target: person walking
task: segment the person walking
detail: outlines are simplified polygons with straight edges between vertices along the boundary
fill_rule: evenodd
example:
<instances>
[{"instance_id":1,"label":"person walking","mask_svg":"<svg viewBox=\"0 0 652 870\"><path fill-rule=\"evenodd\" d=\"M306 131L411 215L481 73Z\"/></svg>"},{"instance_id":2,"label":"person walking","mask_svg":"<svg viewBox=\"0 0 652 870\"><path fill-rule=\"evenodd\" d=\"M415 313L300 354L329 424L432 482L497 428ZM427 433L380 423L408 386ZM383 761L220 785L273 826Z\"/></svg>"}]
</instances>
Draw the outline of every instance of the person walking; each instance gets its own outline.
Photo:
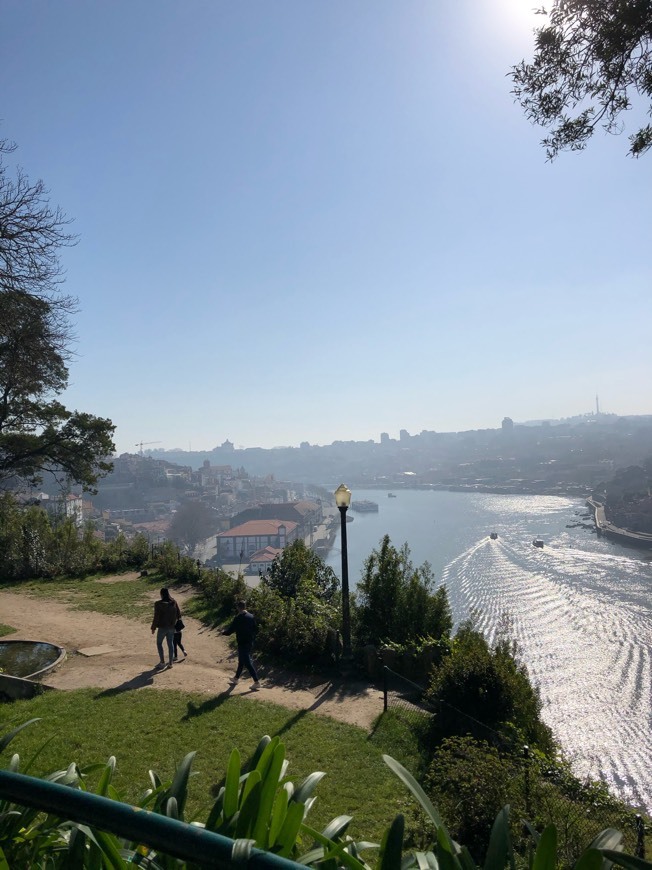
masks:
<instances>
[{"instance_id":1,"label":"person walking","mask_svg":"<svg viewBox=\"0 0 652 870\"><path fill-rule=\"evenodd\" d=\"M257 689L260 685L256 669L251 659L251 654L256 633L256 623L253 614L247 611L245 601L240 599L237 603L237 614L228 627L224 630L223 635L230 635L235 633L238 653L238 665L235 675L230 681L232 685L236 685L245 667L253 679L253 688Z\"/></svg>"},{"instance_id":2,"label":"person walking","mask_svg":"<svg viewBox=\"0 0 652 870\"><path fill-rule=\"evenodd\" d=\"M160 588L160 600L154 604L154 615L151 627L152 635L157 630L156 643L159 655L159 662L156 669L166 668L163 645L163 641L166 640L168 651L168 661L167 668L172 668L174 653L174 645L175 623L182 617L176 600L171 597L168 588Z\"/></svg>"}]
</instances>

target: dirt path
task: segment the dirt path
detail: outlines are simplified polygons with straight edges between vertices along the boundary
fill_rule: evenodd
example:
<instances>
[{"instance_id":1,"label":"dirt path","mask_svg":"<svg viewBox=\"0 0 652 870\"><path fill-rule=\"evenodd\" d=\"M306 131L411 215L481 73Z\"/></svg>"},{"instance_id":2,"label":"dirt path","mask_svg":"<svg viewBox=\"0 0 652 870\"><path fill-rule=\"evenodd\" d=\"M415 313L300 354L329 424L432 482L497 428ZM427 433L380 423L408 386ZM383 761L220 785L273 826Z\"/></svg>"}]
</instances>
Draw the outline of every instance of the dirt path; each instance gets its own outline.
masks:
<instances>
[{"instance_id":1,"label":"dirt path","mask_svg":"<svg viewBox=\"0 0 652 870\"><path fill-rule=\"evenodd\" d=\"M159 657L148 624L123 617L76 610L59 601L13 592L0 591L0 617L2 622L16 628L17 632L5 638L13 640L24 639L48 641L64 648L67 653L66 661L42 681L60 690L94 687L115 692L151 688L169 688L214 696L227 691L246 697L268 701L296 710L310 710L368 729L382 710L382 693L365 683L337 682L289 674L277 669L261 669L261 689L252 692L250 679L244 679L232 690L228 682L234 672L237 661L226 638L192 618L184 615L183 642L189 657L169 670L159 672L154 669ZM106 645L111 650L98 655L86 656L77 651ZM182 608L190 593L181 591L174 593ZM113 578L107 577L96 582L111 582ZM117 579L124 581L128 575L120 575Z\"/></svg>"}]
</instances>

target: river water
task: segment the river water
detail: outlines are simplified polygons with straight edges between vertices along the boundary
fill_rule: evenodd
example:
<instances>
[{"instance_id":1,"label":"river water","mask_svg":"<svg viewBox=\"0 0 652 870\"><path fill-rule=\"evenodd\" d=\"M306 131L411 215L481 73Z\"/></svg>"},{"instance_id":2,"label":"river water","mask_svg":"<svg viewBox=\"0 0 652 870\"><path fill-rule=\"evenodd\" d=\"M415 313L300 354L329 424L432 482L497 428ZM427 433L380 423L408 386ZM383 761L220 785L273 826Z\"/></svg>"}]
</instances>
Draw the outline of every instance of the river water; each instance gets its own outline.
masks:
<instances>
[{"instance_id":1,"label":"river water","mask_svg":"<svg viewBox=\"0 0 652 870\"><path fill-rule=\"evenodd\" d=\"M588 527L584 503L570 498L460 493L401 489L392 500L384 490L354 491L353 500L367 499L379 502L379 513L352 513L355 521L347 526L350 585L356 586L365 560L387 532L396 547L408 542L415 566L429 560L437 581L447 585L456 624L476 611L480 628L490 640L507 615L511 635L518 641L532 680L540 687L544 715L578 774L605 779L614 792L636 805L652 810L652 609L652 561L650 555L596 537ZM341 554L339 536L326 561L340 574ZM535 536L545 541L543 550L531 546ZM498 540L489 540L491 531L498 532Z\"/></svg>"}]
</instances>

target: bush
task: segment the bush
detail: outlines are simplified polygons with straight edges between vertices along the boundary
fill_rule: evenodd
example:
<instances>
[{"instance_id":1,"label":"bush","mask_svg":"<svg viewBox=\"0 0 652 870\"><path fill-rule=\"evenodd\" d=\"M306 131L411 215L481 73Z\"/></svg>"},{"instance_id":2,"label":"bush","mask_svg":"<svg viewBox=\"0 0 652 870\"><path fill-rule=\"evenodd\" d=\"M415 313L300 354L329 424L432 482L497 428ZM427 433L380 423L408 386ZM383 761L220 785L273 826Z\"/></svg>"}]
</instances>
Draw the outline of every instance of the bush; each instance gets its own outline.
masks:
<instances>
[{"instance_id":1,"label":"bush","mask_svg":"<svg viewBox=\"0 0 652 870\"><path fill-rule=\"evenodd\" d=\"M341 617L339 608L323 600L314 581L305 578L298 581L295 597L286 597L264 582L249 594L249 609L255 614L258 626L257 645L264 652L292 661L312 664L333 662L336 652L332 640Z\"/></svg>"},{"instance_id":2,"label":"bush","mask_svg":"<svg viewBox=\"0 0 652 870\"><path fill-rule=\"evenodd\" d=\"M354 623L357 641L360 646L368 644L379 646L386 641L404 645L418 642L420 638L429 637L436 639L449 636L452 626L452 616L445 587L434 588L434 580L430 566L427 562L415 569L410 559L410 551L406 543L399 551L394 547L386 534L381 542L380 549L373 551L366 561L362 578L357 591L357 603Z\"/></svg>"},{"instance_id":3,"label":"bush","mask_svg":"<svg viewBox=\"0 0 652 870\"><path fill-rule=\"evenodd\" d=\"M541 718L541 702L538 691L531 684L526 667L518 661L516 644L502 637L491 648L480 632L474 629L469 622L461 626L452 642L450 655L444 657L440 665L434 668L426 697L437 709L433 738L437 743L442 737L467 734L495 743L521 746L525 743L538 746L547 753L555 749L552 734Z\"/></svg>"},{"instance_id":4,"label":"bush","mask_svg":"<svg viewBox=\"0 0 652 870\"><path fill-rule=\"evenodd\" d=\"M263 581L266 585L275 590L286 599L296 596L301 581L307 579L313 582L318 596L328 601L332 601L339 588L339 581L332 568L326 565L321 557L305 545L303 539L297 539L283 549L282 553L276 557Z\"/></svg>"},{"instance_id":5,"label":"bush","mask_svg":"<svg viewBox=\"0 0 652 870\"><path fill-rule=\"evenodd\" d=\"M7 580L19 580L41 577L47 578L57 576L83 577L98 571L119 571L129 568L140 569L147 562L149 554L149 544L145 536L137 535L129 542L122 533L113 541L104 543L95 536L95 526L89 522L81 530L71 517L53 518L40 507L19 508L10 494L6 494L0 501L0 576Z\"/></svg>"},{"instance_id":6,"label":"bush","mask_svg":"<svg viewBox=\"0 0 652 870\"><path fill-rule=\"evenodd\" d=\"M225 616L233 614L235 604L237 600L246 598L247 588L240 574L235 578L222 570L203 569L198 580L202 596L208 612L208 617L216 622L221 621Z\"/></svg>"},{"instance_id":7,"label":"bush","mask_svg":"<svg viewBox=\"0 0 652 870\"><path fill-rule=\"evenodd\" d=\"M454 839L465 844L477 864L484 864L486 847L494 820L501 809L509 803L516 820L522 817L525 809L519 798L524 792L516 786L515 781L523 772L510 758L501 758L496 748L483 741L477 741L470 737L454 737L445 739L435 751L425 777L424 788L429 797L438 807L449 831Z\"/></svg>"}]
</instances>

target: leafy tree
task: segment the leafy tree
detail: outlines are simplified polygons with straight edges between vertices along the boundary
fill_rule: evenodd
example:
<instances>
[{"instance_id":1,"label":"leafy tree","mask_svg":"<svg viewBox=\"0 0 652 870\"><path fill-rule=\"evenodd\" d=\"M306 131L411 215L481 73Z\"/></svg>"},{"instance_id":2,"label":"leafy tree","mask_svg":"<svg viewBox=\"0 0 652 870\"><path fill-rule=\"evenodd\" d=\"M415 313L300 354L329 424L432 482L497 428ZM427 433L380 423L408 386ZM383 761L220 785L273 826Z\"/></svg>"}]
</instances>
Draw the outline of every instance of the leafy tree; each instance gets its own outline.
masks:
<instances>
[{"instance_id":1,"label":"leafy tree","mask_svg":"<svg viewBox=\"0 0 652 870\"><path fill-rule=\"evenodd\" d=\"M438 638L449 635L452 625L452 618L447 593L444 586L434 589L434 578L430 566L427 562L415 569L410 559L410 550L406 543L398 550L391 544L389 536L385 535L378 550L374 550L365 562L363 575L357 591L357 606L356 613L358 642L378 645L384 641L404 644L426 637Z\"/></svg>"},{"instance_id":2,"label":"leafy tree","mask_svg":"<svg viewBox=\"0 0 652 870\"><path fill-rule=\"evenodd\" d=\"M211 508L202 502L196 501L190 501L181 506L175 513L169 528L169 536L172 541L186 548L187 552L192 554L199 543L204 540L215 531L216 523Z\"/></svg>"},{"instance_id":3,"label":"leafy tree","mask_svg":"<svg viewBox=\"0 0 652 870\"><path fill-rule=\"evenodd\" d=\"M31 184L21 169L13 180L1 158L13 147L0 141L0 482L38 483L44 472L57 473L92 490L100 476L111 469L108 459L114 449L112 434L115 428L110 420L67 409L55 399L67 387L71 337L69 317L75 307L75 300L59 292L61 273L58 256L59 248L75 240L66 231L67 220L60 210L51 208L42 182Z\"/></svg>"},{"instance_id":4,"label":"leafy tree","mask_svg":"<svg viewBox=\"0 0 652 870\"><path fill-rule=\"evenodd\" d=\"M582 150L599 125L611 133L621 132L621 114L652 97L652 0L553 0L550 14L543 9L537 11L548 18L546 23L535 30L535 52L532 62L522 61L512 69L513 92L530 120L552 131L542 142L551 160L562 150ZM638 157L652 147L652 125L647 123L629 137L631 155Z\"/></svg>"},{"instance_id":5,"label":"leafy tree","mask_svg":"<svg viewBox=\"0 0 652 870\"><path fill-rule=\"evenodd\" d=\"M263 583L286 598L294 598L302 580L308 580L315 585L317 595L328 601L332 600L339 587L339 581L332 568L326 565L321 557L304 544L304 540L298 539L287 546L280 555L276 557L266 575L263 579Z\"/></svg>"}]
</instances>

